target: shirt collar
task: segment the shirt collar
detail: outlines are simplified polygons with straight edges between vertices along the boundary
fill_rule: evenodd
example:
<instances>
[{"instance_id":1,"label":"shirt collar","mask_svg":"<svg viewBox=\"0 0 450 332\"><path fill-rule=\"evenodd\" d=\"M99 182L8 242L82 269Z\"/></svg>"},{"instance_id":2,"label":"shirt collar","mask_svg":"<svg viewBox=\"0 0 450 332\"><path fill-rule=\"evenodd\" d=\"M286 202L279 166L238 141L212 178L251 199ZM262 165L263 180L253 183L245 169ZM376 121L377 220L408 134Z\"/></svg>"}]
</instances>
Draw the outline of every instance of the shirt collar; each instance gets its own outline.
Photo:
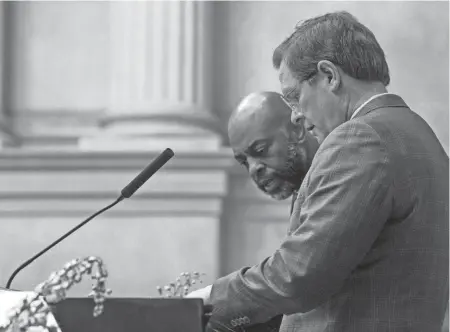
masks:
<instances>
[{"instance_id":1,"label":"shirt collar","mask_svg":"<svg viewBox=\"0 0 450 332\"><path fill-rule=\"evenodd\" d=\"M392 93L383 93L374 95L367 100L355 110L355 111L352 115L350 119L350 120L354 118L364 107L365 106L370 102L375 99L381 96L388 95Z\"/></svg>"}]
</instances>

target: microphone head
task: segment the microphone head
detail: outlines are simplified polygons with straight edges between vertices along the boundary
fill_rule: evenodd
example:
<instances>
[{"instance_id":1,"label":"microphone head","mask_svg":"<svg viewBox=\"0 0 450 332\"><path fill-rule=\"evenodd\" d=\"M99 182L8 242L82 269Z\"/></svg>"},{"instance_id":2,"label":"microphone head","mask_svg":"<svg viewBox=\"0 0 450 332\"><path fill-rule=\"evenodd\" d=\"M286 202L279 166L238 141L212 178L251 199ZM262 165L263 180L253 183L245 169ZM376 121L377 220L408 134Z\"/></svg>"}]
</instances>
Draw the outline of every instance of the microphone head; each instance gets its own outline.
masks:
<instances>
[{"instance_id":1,"label":"microphone head","mask_svg":"<svg viewBox=\"0 0 450 332\"><path fill-rule=\"evenodd\" d=\"M168 160L174 156L174 153L172 149L168 148L167 148L162 152L162 156L163 155L167 156L168 159L166 160Z\"/></svg>"},{"instance_id":2,"label":"microphone head","mask_svg":"<svg viewBox=\"0 0 450 332\"><path fill-rule=\"evenodd\" d=\"M121 194L122 198L130 198L149 178L161 168L174 156L174 152L169 148L167 148L156 158L135 178L124 188L122 189Z\"/></svg>"}]
</instances>

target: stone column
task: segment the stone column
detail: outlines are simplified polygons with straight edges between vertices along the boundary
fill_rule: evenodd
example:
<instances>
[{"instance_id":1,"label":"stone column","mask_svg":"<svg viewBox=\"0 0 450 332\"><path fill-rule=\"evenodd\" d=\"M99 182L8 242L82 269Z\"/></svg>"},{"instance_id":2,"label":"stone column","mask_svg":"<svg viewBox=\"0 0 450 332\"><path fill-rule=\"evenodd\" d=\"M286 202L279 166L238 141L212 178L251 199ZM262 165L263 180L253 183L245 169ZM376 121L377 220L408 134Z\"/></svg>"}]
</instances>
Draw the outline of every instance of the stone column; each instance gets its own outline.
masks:
<instances>
[{"instance_id":1,"label":"stone column","mask_svg":"<svg viewBox=\"0 0 450 332\"><path fill-rule=\"evenodd\" d=\"M3 93L4 89L4 59L5 59L4 55L5 51L4 47L5 27L4 3L0 1L0 149L3 149L5 139L6 133L5 133L8 127L5 121L5 116L4 111L5 113Z\"/></svg>"},{"instance_id":2,"label":"stone column","mask_svg":"<svg viewBox=\"0 0 450 332\"><path fill-rule=\"evenodd\" d=\"M232 161L229 151L222 149L220 130L210 106L211 71L209 67L211 46L209 39L212 3L196 1L125 1L109 3L111 12L110 29L110 98L107 113L97 134L80 140L79 147L91 162L96 156L105 163L100 172L94 174L109 177L99 185L99 177L86 182L97 188L105 188L105 183L119 180L113 188L121 188L158 153L168 147L174 149L175 157L130 199L121 204L128 212L119 224L129 229L134 228L139 233L153 236L154 240L143 240L136 243L147 243L149 252L155 252L146 258L149 269L157 268L153 274L162 276L160 281L145 278L148 285L156 285L169 282L178 276L180 272L194 270L206 273L209 281L217 279L220 269L220 217L222 213L222 202L227 192L227 170ZM116 170L119 166L136 158L140 155L138 168L122 177ZM145 294L141 288L129 289L123 288L123 294ZM203 218L200 210L211 207L215 212ZM125 248L123 257L142 257ZM204 255L190 248L197 247L208 254ZM180 232L174 232L166 227L170 224ZM215 194L206 188L221 191ZM164 211L156 210L164 204ZM129 235L129 239L137 239L135 235ZM149 195L145 194L146 189L153 192ZM114 161L108 158L116 155ZM140 245L138 251L143 252ZM134 262L135 267L141 265Z\"/></svg>"},{"instance_id":3,"label":"stone column","mask_svg":"<svg viewBox=\"0 0 450 332\"><path fill-rule=\"evenodd\" d=\"M180 150L216 150L221 146L220 127L211 112L210 40L211 3L194 1L131 1L129 2L110 2L110 49L110 101L106 116L101 123L102 127L97 135L80 140L80 149L109 150L146 150L161 149L170 146Z\"/></svg>"},{"instance_id":4,"label":"stone column","mask_svg":"<svg viewBox=\"0 0 450 332\"><path fill-rule=\"evenodd\" d=\"M4 112L4 100L3 96L4 86L4 72L5 52L4 44L5 36L5 18L4 9L5 5L4 2L0 2L0 122L3 122Z\"/></svg>"},{"instance_id":5,"label":"stone column","mask_svg":"<svg viewBox=\"0 0 450 332\"><path fill-rule=\"evenodd\" d=\"M11 21L6 19L7 17L5 12L7 9L6 7L8 4L4 2L0 2L0 150L5 147L14 146L17 142L17 138L14 132L11 117L6 114L5 92L6 64L6 38L11 38L11 36L7 36L8 29L7 24Z\"/></svg>"}]
</instances>

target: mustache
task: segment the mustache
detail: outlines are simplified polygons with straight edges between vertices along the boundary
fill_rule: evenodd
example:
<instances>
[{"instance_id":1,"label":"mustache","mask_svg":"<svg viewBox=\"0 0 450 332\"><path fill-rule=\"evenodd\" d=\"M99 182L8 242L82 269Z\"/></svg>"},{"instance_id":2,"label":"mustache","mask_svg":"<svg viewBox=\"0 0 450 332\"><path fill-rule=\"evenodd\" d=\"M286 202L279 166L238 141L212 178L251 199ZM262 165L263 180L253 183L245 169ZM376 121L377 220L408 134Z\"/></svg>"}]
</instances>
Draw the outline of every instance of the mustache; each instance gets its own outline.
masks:
<instances>
[{"instance_id":1,"label":"mustache","mask_svg":"<svg viewBox=\"0 0 450 332\"><path fill-rule=\"evenodd\" d=\"M297 184L302 182L307 170L305 170L306 164L307 163L306 152L302 147L300 143L294 140L289 140L287 143L287 151L285 160L282 167L276 169L265 169L263 174L256 175L253 179L261 190L271 181L276 181L280 180L292 183Z\"/></svg>"},{"instance_id":2,"label":"mustache","mask_svg":"<svg viewBox=\"0 0 450 332\"><path fill-rule=\"evenodd\" d=\"M264 173L259 175L260 176L255 176L254 180L257 184L260 189L263 189L269 182L274 181L281 180L291 182L293 178L298 177L298 171L295 166L296 162L297 155L297 146L293 143L288 144L288 150L287 157L282 168L274 170L275 169L268 169L266 168Z\"/></svg>"}]
</instances>

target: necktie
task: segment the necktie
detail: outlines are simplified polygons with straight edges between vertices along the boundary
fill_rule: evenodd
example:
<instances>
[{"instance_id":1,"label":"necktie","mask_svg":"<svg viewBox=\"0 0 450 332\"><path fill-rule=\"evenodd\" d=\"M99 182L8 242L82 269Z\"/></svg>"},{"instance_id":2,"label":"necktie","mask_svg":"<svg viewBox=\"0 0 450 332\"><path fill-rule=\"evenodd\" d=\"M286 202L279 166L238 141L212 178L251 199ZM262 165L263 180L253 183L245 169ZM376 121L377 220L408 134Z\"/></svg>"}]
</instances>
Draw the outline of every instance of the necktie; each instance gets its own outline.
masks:
<instances>
[{"instance_id":1,"label":"necktie","mask_svg":"<svg viewBox=\"0 0 450 332\"><path fill-rule=\"evenodd\" d=\"M294 205L297 198L298 192L296 191L294 191L292 197L290 212L290 215L292 215Z\"/></svg>"}]
</instances>

